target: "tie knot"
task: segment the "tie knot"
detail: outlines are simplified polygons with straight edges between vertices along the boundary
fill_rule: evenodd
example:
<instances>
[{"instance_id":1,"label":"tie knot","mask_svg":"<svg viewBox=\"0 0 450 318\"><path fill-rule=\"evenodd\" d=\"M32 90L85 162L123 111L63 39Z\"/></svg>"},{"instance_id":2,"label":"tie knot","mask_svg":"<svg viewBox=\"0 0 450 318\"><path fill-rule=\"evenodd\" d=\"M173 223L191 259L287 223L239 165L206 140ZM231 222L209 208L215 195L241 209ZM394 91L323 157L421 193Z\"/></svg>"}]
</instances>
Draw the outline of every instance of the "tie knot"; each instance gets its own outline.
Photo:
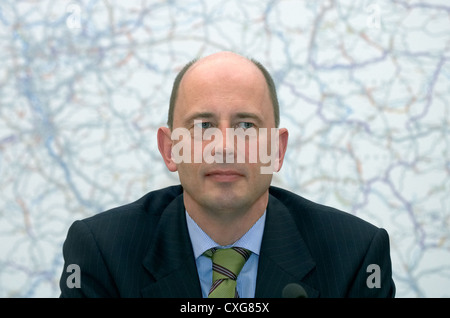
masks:
<instances>
[{"instance_id":1,"label":"tie knot","mask_svg":"<svg viewBox=\"0 0 450 318\"><path fill-rule=\"evenodd\" d=\"M213 279L213 285L210 291L209 297L238 297L236 290L236 280L245 263L251 255L251 251L238 247L234 247L230 248L222 248L224 249L213 248L205 252L204 254L212 259Z\"/></svg>"},{"instance_id":2,"label":"tie knot","mask_svg":"<svg viewBox=\"0 0 450 318\"><path fill-rule=\"evenodd\" d=\"M213 270L217 275L213 278L214 280L222 278L223 279L229 278L230 279L236 280L236 279L245 263L250 256L251 252L243 248L237 247L228 248L220 249L214 248L210 250L212 262L213 262Z\"/></svg>"}]
</instances>

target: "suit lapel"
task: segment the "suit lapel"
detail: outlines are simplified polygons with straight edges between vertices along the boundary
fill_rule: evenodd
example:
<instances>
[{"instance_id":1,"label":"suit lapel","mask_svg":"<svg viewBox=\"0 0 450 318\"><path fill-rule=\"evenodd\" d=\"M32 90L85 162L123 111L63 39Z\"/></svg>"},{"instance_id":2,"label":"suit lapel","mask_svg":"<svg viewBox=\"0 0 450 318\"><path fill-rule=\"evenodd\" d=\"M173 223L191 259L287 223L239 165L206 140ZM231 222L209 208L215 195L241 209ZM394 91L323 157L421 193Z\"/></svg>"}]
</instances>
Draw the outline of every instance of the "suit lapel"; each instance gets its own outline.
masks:
<instances>
[{"instance_id":1,"label":"suit lapel","mask_svg":"<svg viewBox=\"0 0 450 318\"><path fill-rule=\"evenodd\" d=\"M259 261L255 297L260 298L277 298L282 297L283 288L290 283L298 283L304 288L310 298L318 297L319 292L302 281L307 275L314 275L315 263L310 254L306 244L302 238L288 209L274 196L270 195L266 218L266 222L263 237Z\"/></svg>"},{"instance_id":2,"label":"suit lapel","mask_svg":"<svg viewBox=\"0 0 450 318\"><path fill-rule=\"evenodd\" d=\"M183 200L183 196L179 194L164 211L160 219L158 227L155 234L155 239L149 249L148 253L143 262L144 267L149 271L155 281L141 290L143 297L185 298L202 297L201 290L196 266L185 218L185 210Z\"/></svg>"}]
</instances>

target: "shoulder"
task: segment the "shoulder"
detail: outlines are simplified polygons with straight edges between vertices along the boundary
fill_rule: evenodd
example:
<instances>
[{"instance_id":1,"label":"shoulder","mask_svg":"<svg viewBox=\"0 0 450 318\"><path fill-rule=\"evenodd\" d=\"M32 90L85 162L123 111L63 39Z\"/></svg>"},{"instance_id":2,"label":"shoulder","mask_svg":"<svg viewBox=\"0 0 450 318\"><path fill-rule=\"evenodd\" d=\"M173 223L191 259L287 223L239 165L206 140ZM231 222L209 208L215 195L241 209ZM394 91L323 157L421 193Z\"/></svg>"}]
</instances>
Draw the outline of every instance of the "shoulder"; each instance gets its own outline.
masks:
<instances>
[{"instance_id":1,"label":"shoulder","mask_svg":"<svg viewBox=\"0 0 450 318\"><path fill-rule=\"evenodd\" d=\"M337 263L341 261L348 265L351 259L356 263L351 266L357 268L360 261L370 254L368 251L374 251L375 255L373 262L378 263L379 252L387 259L389 258L389 236L386 230L371 223L362 218L347 212L328 206L314 202L292 192L278 188L271 188L270 191L272 201L277 201L276 205L281 209L288 209L291 220L295 225L300 235L309 248L310 252L319 263Z\"/></svg>"},{"instance_id":2,"label":"shoulder","mask_svg":"<svg viewBox=\"0 0 450 318\"><path fill-rule=\"evenodd\" d=\"M83 221L90 223L98 221L96 220L115 219L121 219L131 217L156 217L160 216L167 206L177 197L182 194L182 189L180 185L167 187L149 192L140 198L133 202L125 204L120 206L114 207L87 218Z\"/></svg>"},{"instance_id":3,"label":"shoulder","mask_svg":"<svg viewBox=\"0 0 450 318\"><path fill-rule=\"evenodd\" d=\"M324 235L331 234L335 234L341 237L352 236L364 236L369 237L375 235L380 228L356 215L337 209L333 207L314 202L288 190L271 186L270 191L271 196L276 199L289 210L290 214L299 228L304 233L313 230L317 233L321 233Z\"/></svg>"},{"instance_id":4,"label":"shoulder","mask_svg":"<svg viewBox=\"0 0 450 318\"><path fill-rule=\"evenodd\" d=\"M113 234L115 235L126 236L128 232L136 234L143 231L150 232L156 227L164 210L182 194L182 186L170 186L165 188L160 189L149 192L140 198L133 202L112 208L101 212L73 223L72 228L78 229L83 228L98 237L103 236L109 237Z\"/></svg>"},{"instance_id":5,"label":"shoulder","mask_svg":"<svg viewBox=\"0 0 450 318\"><path fill-rule=\"evenodd\" d=\"M182 190L181 186L173 186L149 192L136 201L101 212L90 217L75 221L69 228L68 232L64 245L64 249L66 257L70 258L69 254L78 251L83 253L83 255L95 255L94 251L100 250L103 257L107 258L113 255L126 255L130 262L134 259L140 259L152 240L161 221L164 211L171 211L171 204L176 204L182 197Z\"/></svg>"}]
</instances>

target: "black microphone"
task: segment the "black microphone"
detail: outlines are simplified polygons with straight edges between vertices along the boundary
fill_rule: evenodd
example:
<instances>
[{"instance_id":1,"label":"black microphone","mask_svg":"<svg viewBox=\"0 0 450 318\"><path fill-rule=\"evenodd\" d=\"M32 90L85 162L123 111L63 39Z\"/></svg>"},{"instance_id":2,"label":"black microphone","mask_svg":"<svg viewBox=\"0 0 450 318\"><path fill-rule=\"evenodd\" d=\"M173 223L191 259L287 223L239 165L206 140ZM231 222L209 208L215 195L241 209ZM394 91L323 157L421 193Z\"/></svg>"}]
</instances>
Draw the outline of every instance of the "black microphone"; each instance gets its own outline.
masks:
<instances>
[{"instance_id":1,"label":"black microphone","mask_svg":"<svg viewBox=\"0 0 450 318\"><path fill-rule=\"evenodd\" d=\"M282 293L282 297L285 298L308 298L308 296L304 288L300 285L296 283L291 283L287 285L286 285L283 290Z\"/></svg>"}]
</instances>

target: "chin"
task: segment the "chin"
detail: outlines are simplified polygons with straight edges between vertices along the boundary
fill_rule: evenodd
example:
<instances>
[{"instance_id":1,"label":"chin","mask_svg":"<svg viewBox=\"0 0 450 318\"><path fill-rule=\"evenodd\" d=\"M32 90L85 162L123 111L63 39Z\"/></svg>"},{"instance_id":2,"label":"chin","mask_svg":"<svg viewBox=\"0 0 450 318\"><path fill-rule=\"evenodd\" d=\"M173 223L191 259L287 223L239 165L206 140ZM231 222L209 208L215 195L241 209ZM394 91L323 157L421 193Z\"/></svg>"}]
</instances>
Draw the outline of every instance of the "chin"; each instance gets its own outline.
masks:
<instances>
[{"instance_id":1,"label":"chin","mask_svg":"<svg viewBox=\"0 0 450 318\"><path fill-rule=\"evenodd\" d=\"M218 209L232 209L241 208L246 205L247 201L249 201L245 199L245 193L238 194L233 191L229 192L230 191L219 191L219 193L210 194L206 194L207 196L206 200L211 208Z\"/></svg>"}]
</instances>

